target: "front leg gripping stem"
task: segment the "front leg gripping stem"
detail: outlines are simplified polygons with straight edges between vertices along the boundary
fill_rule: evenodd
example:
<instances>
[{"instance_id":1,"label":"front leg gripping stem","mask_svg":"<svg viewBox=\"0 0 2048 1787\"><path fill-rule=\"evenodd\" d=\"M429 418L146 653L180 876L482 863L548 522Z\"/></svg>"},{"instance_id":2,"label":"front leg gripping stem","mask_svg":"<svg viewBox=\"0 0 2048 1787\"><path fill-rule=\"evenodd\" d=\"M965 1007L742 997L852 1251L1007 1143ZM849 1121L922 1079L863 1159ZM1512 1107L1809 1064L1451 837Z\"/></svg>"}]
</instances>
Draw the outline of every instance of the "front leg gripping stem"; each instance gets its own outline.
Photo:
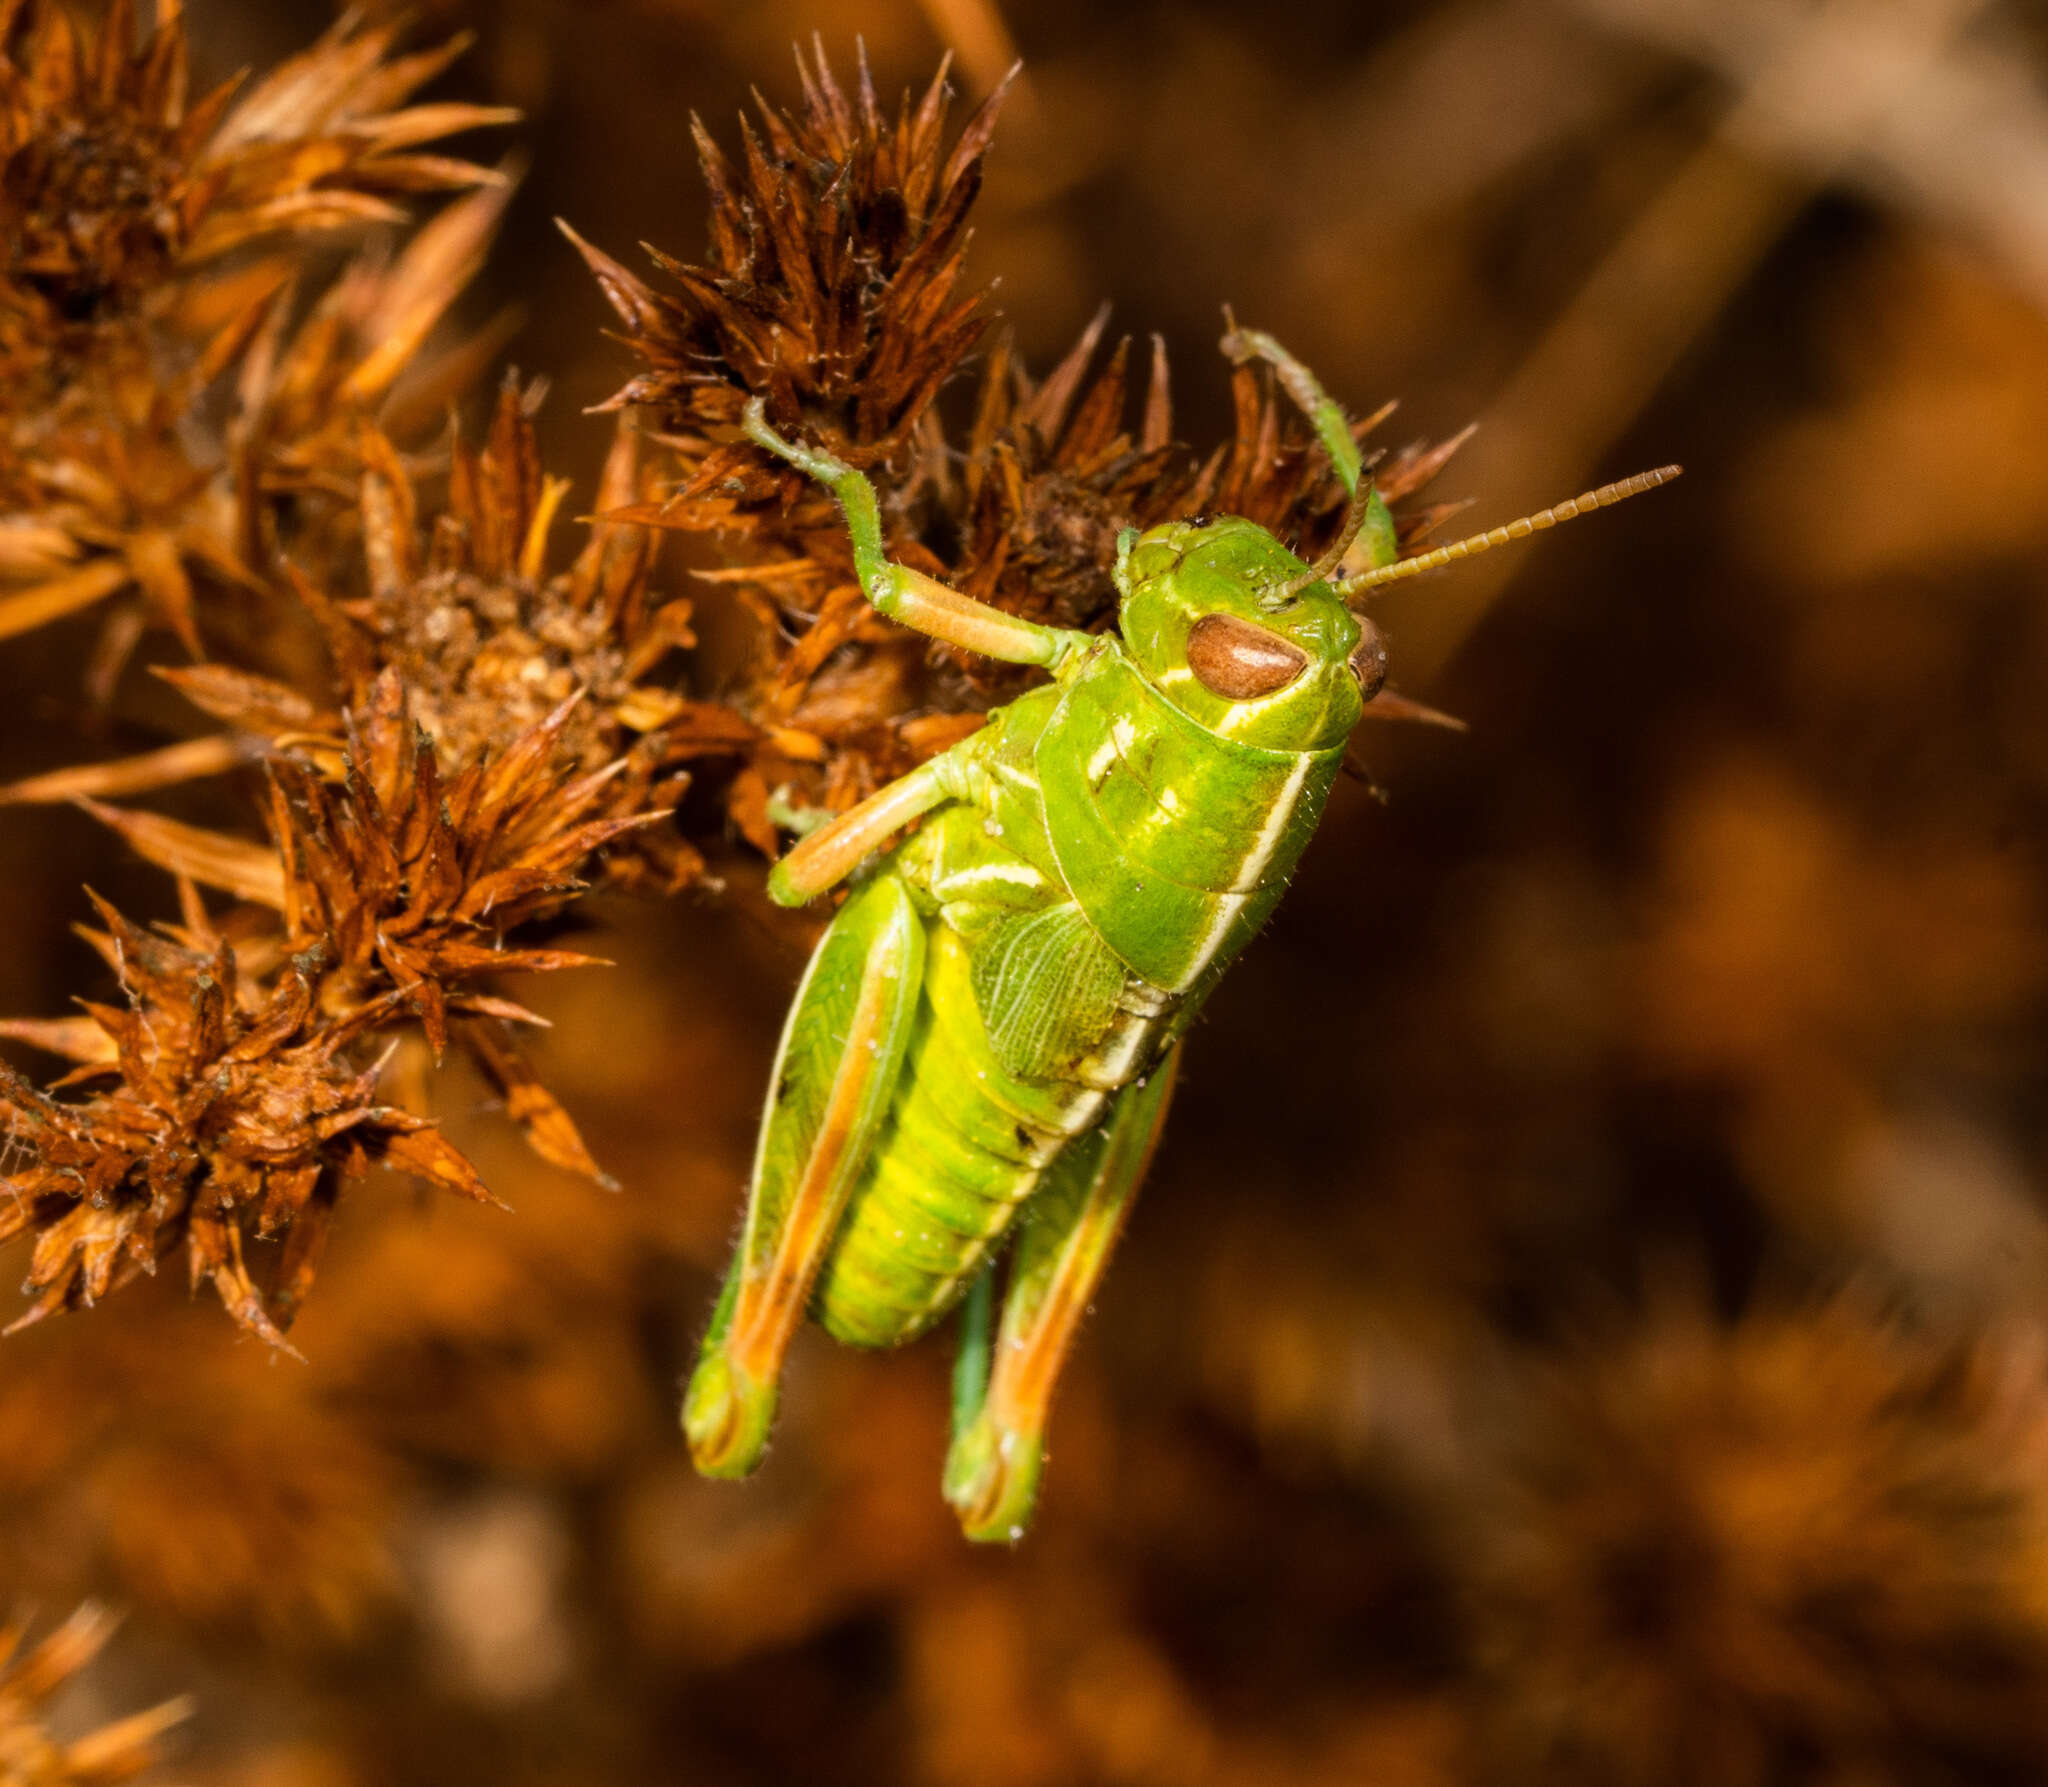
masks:
<instances>
[{"instance_id":1,"label":"front leg gripping stem","mask_svg":"<svg viewBox=\"0 0 2048 1787\"><path fill-rule=\"evenodd\" d=\"M764 401L757 396L748 403L742 425L749 440L824 484L838 501L847 525L854 567L864 594L879 613L907 627L955 647L1006 662L1055 668L1090 642L1087 634L1032 623L965 596L926 574L887 558L877 492L867 475L827 452L783 438L767 424Z\"/></svg>"}]
</instances>

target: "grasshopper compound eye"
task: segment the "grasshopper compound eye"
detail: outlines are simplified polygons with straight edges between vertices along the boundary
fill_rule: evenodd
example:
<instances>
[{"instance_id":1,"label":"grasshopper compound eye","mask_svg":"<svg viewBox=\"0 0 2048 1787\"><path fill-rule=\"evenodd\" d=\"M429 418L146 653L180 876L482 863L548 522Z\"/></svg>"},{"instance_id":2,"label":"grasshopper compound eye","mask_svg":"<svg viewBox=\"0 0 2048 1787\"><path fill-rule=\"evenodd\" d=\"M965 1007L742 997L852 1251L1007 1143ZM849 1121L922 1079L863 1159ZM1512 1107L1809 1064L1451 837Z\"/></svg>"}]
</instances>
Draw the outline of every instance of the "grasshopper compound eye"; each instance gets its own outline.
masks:
<instances>
[{"instance_id":1,"label":"grasshopper compound eye","mask_svg":"<svg viewBox=\"0 0 2048 1787\"><path fill-rule=\"evenodd\" d=\"M1308 656L1289 641L1255 623L1224 613L1211 613L1198 621L1187 636L1187 662L1205 689L1227 700L1246 701L1273 695L1293 682L1307 666Z\"/></svg>"},{"instance_id":2,"label":"grasshopper compound eye","mask_svg":"<svg viewBox=\"0 0 2048 1787\"><path fill-rule=\"evenodd\" d=\"M1349 667L1359 684L1362 699L1369 703L1378 694L1385 680L1388 664L1387 651L1380 631L1372 620L1361 615L1359 619L1361 636L1349 659Z\"/></svg>"}]
</instances>

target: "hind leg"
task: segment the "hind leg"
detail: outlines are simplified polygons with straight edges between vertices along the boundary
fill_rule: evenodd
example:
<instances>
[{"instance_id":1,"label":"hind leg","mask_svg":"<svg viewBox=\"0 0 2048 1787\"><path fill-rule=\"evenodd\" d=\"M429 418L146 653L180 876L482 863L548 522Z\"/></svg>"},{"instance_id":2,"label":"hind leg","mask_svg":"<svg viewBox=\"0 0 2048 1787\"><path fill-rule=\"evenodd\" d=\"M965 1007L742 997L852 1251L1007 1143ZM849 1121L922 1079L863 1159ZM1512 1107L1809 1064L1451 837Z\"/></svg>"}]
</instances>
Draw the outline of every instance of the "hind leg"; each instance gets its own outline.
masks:
<instances>
[{"instance_id":1,"label":"hind leg","mask_svg":"<svg viewBox=\"0 0 2048 1787\"><path fill-rule=\"evenodd\" d=\"M885 872L849 898L815 950L784 1029L755 1160L744 1230L685 1398L683 1422L697 1468L708 1475L731 1477L750 1473L766 1447L782 1362L895 1089L923 981L925 942L924 926L900 880Z\"/></svg>"},{"instance_id":2,"label":"hind leg","mask_svg":"<svg viewBox=\"0 0 2048 1787\"><path fill-rule=\"evenodd\" d=\"M1122 1089L1105 1123L1068 1146L1024 1211L1011 1261L1001 1324L990 1361L986 1337L991 1289L986 1275L971 1293L963 1320L963 1355L955 1380L955 1429L943 1485L969 1539L1010 1543L1021 1538L1031 1518L1044 1455L1044 1436L1057 1378L1145 1173L1164 1120L1179 1062L1177 1043L1145 1080Z\"/></svg>"}]
</instances>

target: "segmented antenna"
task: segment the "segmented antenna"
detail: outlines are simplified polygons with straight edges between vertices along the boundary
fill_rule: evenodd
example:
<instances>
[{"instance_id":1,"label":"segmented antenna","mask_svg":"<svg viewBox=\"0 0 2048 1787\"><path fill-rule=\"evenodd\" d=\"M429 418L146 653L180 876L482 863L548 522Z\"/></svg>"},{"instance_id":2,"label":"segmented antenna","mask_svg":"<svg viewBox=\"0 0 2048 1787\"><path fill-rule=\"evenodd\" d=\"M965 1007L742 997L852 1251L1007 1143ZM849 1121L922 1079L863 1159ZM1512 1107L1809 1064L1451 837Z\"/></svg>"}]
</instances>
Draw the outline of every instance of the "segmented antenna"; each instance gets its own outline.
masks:
<instances>
[{"instance_id":1,"label":"segmented antenna","mask_svg":"<svg viewBox=\"0 0 2048 1787\"><path fill-rule=\"evenodd\" d=\"M1365 524L1374 494L1374 487L1369 480L1360 483L1347 511L1345 522L1339 534L1322 555L1301 574L1266 593L1263 600L1266 605L1273 606L1290 599L1314 583L1330 576L1338 567Z\"/></svg>"},{"instance_id":2,"label":"segmented antenna","mask_svg":"<svg viewBox=\"0 0 2048 1787\"><path fill-rule=\"evenodd\" d=\"M1545 530L1587 512L1612 505L1672 481L1680 475L1683 468L1674 464L1647 471L1603 486L1516 521L1406 559L1367 571L1345 581L1339 592L1348 600L1371 588L1413 576L1476 555Z\"/></svg>"}]
</instances>

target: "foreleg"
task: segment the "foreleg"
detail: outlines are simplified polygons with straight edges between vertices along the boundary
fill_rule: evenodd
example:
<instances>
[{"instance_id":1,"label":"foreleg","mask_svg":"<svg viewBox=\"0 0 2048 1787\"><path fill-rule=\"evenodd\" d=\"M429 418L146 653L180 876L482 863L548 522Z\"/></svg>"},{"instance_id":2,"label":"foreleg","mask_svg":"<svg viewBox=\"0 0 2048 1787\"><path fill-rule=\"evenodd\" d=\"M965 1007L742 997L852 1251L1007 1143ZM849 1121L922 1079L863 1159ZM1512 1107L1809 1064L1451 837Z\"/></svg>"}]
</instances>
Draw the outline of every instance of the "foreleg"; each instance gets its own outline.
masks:
<instances>
[{"instance_id":1,"label":"foreleg","mask_svg":"<svg viewBox=\"0 0 2048 1787\"><path fill-rule=\"evenodd\" d=\"M867 475L826 452L780 437L767 425L764 402L756 397L745 410L744 431L759 446L798 467L830 489L840 505L850 534L855 568L863 590L877 611L901 624L953 646L1003 661L1054 667L1089 640L1085 633L1043 626L1003 612L957 592L924 573L887 559L877 496Z\"/></svg>"}]
</instances>

